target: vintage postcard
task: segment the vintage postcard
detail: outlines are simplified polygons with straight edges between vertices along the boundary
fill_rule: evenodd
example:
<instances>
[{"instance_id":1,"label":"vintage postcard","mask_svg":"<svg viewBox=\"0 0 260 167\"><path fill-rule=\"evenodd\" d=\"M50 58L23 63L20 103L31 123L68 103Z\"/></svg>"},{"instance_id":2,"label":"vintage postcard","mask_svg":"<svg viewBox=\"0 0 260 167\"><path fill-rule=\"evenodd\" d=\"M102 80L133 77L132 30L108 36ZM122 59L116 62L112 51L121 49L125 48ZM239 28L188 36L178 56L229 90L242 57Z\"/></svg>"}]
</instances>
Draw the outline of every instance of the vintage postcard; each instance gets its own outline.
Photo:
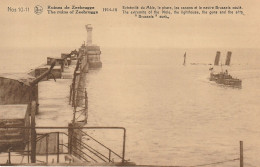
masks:
<instances>
[{"instance_id":1,"label":"vintage postcard","mask_svg":"<svg viewBox=\"0 0 260 167\"><path fill-rule=\"evenodd\" d=\"M0 7L0 165L37 166L168 166L191 167L203 166L224 167L260 167L260 101L260 38L259 1L253 0L91 0L1 0Z\"/></svg>"}]
</instances>

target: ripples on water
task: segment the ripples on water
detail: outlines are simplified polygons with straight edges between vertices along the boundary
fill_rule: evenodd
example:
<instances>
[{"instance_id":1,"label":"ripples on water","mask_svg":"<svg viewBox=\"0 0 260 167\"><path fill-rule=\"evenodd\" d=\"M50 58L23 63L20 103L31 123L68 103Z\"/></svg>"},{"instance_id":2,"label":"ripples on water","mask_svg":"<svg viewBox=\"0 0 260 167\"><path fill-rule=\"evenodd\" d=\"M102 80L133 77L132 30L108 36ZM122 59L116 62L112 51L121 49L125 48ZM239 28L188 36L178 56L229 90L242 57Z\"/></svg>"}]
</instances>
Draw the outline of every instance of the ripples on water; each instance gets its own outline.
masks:
<instances>
[{"instance_id":1,"label":"ripples on water","mask_svg":"<svg viewBox=\"0 0 260 167\"><path fill-rule=\"evenodd\" d=\"M259 104L260 70L258 62L259 58L259 52L233 51L232 64L228 71L233 75L243 79L243 88L239 89L224 87L208 81L210 65L190 65L190 63L209 63L213 62L216 50L193 50L187 51L187 66L182 66L184 50L136 50L109 50L103 50L102 58L103 66L101 70L89 72L87 86L89 97L89 125L122 126L127 127L127 157L138 164L173 165L192 165L223 161L239 157L239 141L243 139L245 150L245 165L250 166L260 166L260 161L258 157L260 153L259 131L260 121ZM239 161L224 164L226 166L238 166ZM225 55L222 55L224 61Z\"/></svg>"},{"instance_id":2,"label":"ripples on water","mask_svg":"<svg viewBox=\"0 0 260 167\"><path fill-rule=\"evenodd\" d=\"M89 126L122 126L127 128L127 134L126 157L139 164L168 165L192 165L223 161L239 157L239 141L244 140L245 166L259 166L260 144L260 123L259 102L260 83L259 50L233 50L232 61L233 65L229 69L230 74L243 80L242 89L236 89L220 86L208 80L210 65L190 65L190 63L213 63L216 49L192 49L188 50L180 49L103 49L101 57L103 64L103 69L88 72L87 86L89 101ZM23 56L27 61L20 57L13 56L13 59L20 60L15 63L17 67L13 71L34 67L46 60L46 55L34 54L29 53ZM119 144L118 133L110 132L103 138L109 140L108 144L117 151L121 151L119 147L115 147L112 143ZM182 67L183 55L187 50L187 65ZM223 164L228 167L238 166L238 161ZM10 71L10 66L1 66L0 70L6 72ZM1 56L1 61L8 65L8 58ZM222 56L222 62L224 62L225 55ZM220 50L225 54L227 50Z\"/></svg>"}]
</instances>

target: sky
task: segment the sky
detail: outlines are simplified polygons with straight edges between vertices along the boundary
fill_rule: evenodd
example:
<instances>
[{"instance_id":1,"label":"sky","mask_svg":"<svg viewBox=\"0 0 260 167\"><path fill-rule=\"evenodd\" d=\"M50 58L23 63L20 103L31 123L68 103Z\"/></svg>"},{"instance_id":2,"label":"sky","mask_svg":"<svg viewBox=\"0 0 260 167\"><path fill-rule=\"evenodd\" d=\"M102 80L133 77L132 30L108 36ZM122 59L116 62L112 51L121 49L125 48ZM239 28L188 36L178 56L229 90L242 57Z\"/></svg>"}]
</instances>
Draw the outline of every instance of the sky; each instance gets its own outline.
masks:
<instances>
[{"instance_id":1,"label":"sky","mask_svg":"<svg viewBox=\"0 0 260 167\"><path fill-rule=\"evenodd\" d=\"M93 28L93 43L97 44L103 47L112 47L123 48L127 47L150 48L259 48L260 27L260 23L259 19L260 11L258 7L260 6L260 1L256 0L221 0L217 1L213 0L148 0L62 0L0 0L0 39L0 48L25 47L78 47L86 40L87 32L86 34L85 24L92 24ZM122 6L136 6L141 6L205 6L243 6L244 15L171 15L169 19L141 19L137 18L132 15L122 15ZM47 14L46 9L48 5L55 6L75 5L88 6L93 6L99 11L99 15L53 15ZM31 11L22 13L16 12L8 12L7 7L17 8L20 7L29 7ZM35 5L41 5L44 9L42 14L38 15L34 14L33 10ZM106 7L117 8L119 12L104 13L101 9Z\"/></svg>"}]
</instances>

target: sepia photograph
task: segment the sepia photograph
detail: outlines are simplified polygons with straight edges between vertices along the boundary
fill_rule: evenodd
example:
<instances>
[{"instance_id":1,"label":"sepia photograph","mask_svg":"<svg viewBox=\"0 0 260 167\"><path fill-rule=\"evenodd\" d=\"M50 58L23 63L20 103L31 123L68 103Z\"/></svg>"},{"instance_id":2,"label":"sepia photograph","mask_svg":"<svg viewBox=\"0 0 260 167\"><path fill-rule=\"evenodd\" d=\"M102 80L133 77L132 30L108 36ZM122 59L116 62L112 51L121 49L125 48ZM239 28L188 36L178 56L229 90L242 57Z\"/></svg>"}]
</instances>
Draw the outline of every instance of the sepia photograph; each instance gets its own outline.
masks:
<instances>
[{"instance_id":1,"label":"sepia photograph","mask_svg":"<svg viewBox=\"0 0 260 167\"><path fill-rule=\"evenodd\" d=\"M0 159L0 166L106 166L219 167L260 167L260 162L260 42L260 1L251 0L106 0L0 0Z\"/></svg>"}]
</instances>

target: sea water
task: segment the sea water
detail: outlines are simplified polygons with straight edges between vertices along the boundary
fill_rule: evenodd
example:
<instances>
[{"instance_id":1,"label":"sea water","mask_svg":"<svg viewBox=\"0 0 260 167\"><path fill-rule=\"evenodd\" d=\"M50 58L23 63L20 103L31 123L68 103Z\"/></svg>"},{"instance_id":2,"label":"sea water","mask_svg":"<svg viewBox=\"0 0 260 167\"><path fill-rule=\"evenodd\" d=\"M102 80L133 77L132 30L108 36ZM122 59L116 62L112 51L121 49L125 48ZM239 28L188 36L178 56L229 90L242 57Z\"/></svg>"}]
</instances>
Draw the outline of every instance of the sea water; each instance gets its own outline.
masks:
<instances>
[{"instance_id":1,"label":"sea water","mask_svg":"<svg viewBox=\"0 0 260 167\"><path fill-rule=\"evenodd\" d=\"M232 51L231 66L214 67L215 71L227 70L233 76L243 80L241 89L218 85L214 82L209 81L210 67L214 60L217 49L183 49L133 48L102 48L101 59L104 66L98 70L90 70L87 76L87 87L89 103L88 126L118 126L127 128L126 147L126 157L137 164L152 165L182 165L189 166L226 161L239 158L239 141L244 141L244 158L245 166L260 166L260 107L259 103L260 95L260 50L254 49L221 49L221 61L224 65L227 50ZM0 72L16 72L29 70L45 62L47 56L58 56L62 52L70 51L60 49L52 50L47 48L45 53L42 49L29 49L17 52L12 51L0 56ZM103 142L119 153L122 149L122 135L117 132L104 132ZM240 161L237 160L215 165L216 166L237 167ZM183 56L186 51L186 65L183 65ZM53 123L58 116L53 116ZM38 117L45 114L41 113Z\"/></svg>"}]
</instances>

